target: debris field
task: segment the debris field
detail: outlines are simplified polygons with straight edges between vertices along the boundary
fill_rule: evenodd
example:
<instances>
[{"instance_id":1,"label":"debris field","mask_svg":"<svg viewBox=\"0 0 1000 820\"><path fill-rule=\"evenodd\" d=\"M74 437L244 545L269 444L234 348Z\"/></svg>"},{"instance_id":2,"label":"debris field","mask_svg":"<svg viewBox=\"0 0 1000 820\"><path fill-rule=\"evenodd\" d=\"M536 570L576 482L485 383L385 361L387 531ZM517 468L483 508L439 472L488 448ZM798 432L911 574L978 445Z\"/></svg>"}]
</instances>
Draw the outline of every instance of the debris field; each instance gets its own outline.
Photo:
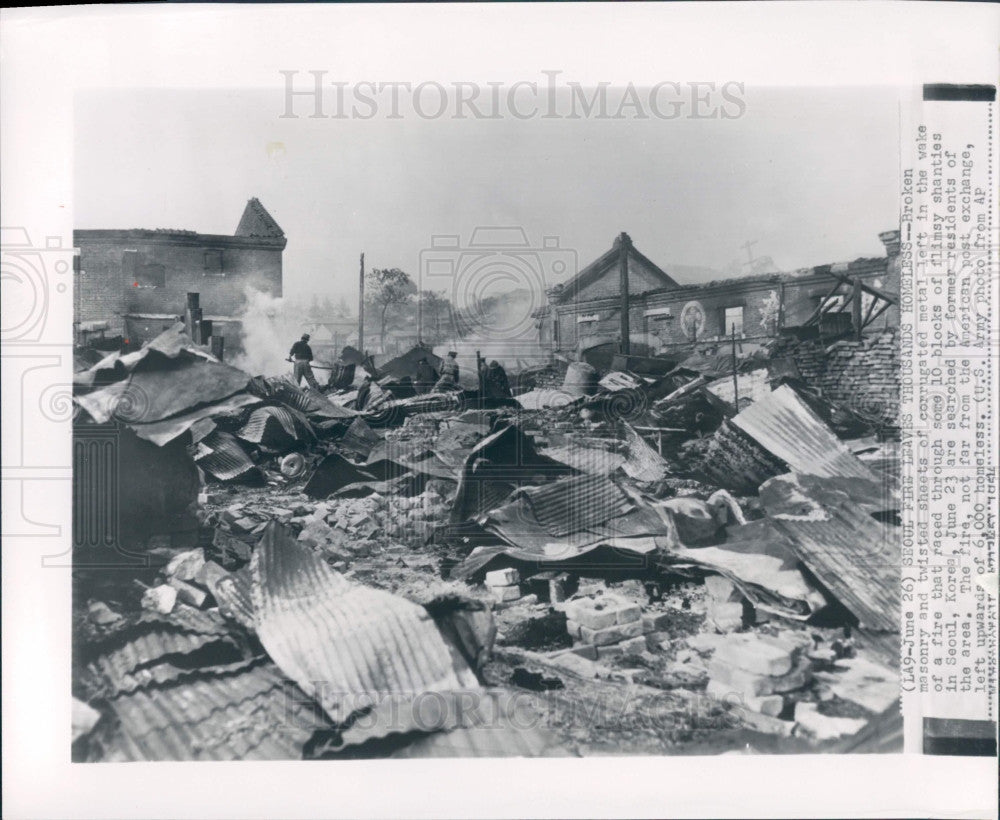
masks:
<instances>
[{"instance_id":1,"label":"debris field","mask_svg":"<svg viewBox=\"0 0 1000 820\"><path fill-rule=\"evenodd\" d=\"M73 759L86 761L750 753L754 752L891 751L899 749L899 443L771 360L766 349L738 362L738 380L701 358L662 362L659 372L596 372L583 363L558 361L513 375L511 397L485 396L474 390L414 394L405 375L374 381L365 409L355 411L356 386L322 392L279 378L249 376L193 344L180 323L136 352L84 364L75 375L75 490L81 498L101 484L100 441L114 441L116 470L106 532L75 534L73 649Z\"/></svg>"}]
</instances>

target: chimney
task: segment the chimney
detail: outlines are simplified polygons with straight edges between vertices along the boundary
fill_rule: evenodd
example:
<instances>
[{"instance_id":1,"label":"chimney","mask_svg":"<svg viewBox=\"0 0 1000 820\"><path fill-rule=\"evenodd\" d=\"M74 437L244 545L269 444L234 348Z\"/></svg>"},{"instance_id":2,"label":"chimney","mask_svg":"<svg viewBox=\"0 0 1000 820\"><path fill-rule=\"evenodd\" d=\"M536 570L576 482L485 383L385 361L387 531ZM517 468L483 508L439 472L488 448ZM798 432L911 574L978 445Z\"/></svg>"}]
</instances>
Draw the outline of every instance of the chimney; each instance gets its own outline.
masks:
<instances>
[{"instance_id":1,"label":"chimney","mask_svg":"<svg viewBox=\"0 0 1000 820\"><path fill-rule=\"evenodd\" d=\"M900 230L895 229L889 231L883 232L879 234L879 238L886 248L886 253L887 257L891 257L898 256L900 252Z\"/></svg>"}]
</instances>

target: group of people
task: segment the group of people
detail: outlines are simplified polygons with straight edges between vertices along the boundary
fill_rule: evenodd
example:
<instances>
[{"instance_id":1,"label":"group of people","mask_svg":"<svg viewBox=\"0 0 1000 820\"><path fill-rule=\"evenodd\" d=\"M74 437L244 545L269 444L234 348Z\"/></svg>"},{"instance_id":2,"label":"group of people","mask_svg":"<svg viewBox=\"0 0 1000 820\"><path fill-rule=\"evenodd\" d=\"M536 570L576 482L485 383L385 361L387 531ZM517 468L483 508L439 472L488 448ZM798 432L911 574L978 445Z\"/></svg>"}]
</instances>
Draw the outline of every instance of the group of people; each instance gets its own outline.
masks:
<instances>
[{"instance_id":1,"label":"group of people","mask_svg":"<svg viewBox=\"0 0 1000 820\"><path fill-rule=\"evenodd\" d=\"M456 351L452 350L441 363L440 374L424 356L417 363L412 381L415 392L419 394L448 392L460 390L459 371ZM290 347L289 359L293 364L293 378L297 386L304 380L312 389L321 390L312 369L313 352L309 344L310 335L306 333ZM498 360L492 360L488 366L484 360L480 366L480 376L484 396L488 398L510 398L512 394L506 372ZM355 365L340 360L333 366L327 386L334 389L347 389L353 384L355 376ZM355 401L355 409L364 409L370 396L373 376L366 372Z\"/></svg>"}]
</instances>

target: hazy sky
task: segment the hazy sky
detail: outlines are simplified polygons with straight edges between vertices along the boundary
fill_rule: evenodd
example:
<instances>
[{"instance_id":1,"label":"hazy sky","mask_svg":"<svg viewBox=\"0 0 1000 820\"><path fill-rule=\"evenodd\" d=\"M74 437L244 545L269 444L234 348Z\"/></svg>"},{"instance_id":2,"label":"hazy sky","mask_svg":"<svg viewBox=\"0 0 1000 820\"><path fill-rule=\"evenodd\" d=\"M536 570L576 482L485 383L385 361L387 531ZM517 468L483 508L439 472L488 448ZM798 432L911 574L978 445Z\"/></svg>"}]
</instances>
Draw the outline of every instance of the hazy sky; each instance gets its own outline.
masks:
<instances>
[{"instance_id":1,"label":"hazy sky","mask_svg":"<svg viewBox=\"0 0 1000 820\"><path fill-rule=\"evenodd\" d=\"M898 225L898 96L894 89L772 89L747 87L745 116L737 119L518 120L392 119L280 119L285 104L281 90L89 91L78 96L75 114L75 220L77 228L180 228L210 233L233 233L248 198L257 196L286 232L285 294L304 297L310 291L355 296L358 254L364 250L369 267L397 266L416 275L422 250L436 233L468 236L477 225L523 226L533 244L553 235L585 265L610 247L616 234L627 230L637 247L655 262L723 268L746 256L741 244L755 239L754 255L770 255L781 270L883 254L877 234Z\"/></svg>"}]
</instances>

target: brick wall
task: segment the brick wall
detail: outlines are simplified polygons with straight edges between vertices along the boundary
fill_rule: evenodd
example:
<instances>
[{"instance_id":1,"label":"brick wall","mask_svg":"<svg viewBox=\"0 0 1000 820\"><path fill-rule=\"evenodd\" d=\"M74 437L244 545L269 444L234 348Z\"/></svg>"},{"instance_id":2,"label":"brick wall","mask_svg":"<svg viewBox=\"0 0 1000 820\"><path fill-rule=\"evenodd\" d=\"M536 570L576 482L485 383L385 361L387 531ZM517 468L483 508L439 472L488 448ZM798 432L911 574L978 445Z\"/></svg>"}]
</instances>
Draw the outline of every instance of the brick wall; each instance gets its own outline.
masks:
<instances>
[{"instance_id":1,"label":"brick wall","mask_svg":"<svg viewBox=\"0 0 1000 820\"><path fill-rule=\"evenodd\" d=\"M864 336L861 341L843 340L827 345L814 341L796 343L789 341L775 350L774 356L792 358L806 382L821 389L830 400L848 407L882 427L890 434L898 432L900 405L900 354L898 333L893 327Z\"/></svg>"},{"instance_id":2,"label":"brick wall","mask_svg":"<svg viewBox=\"0 0 1000 820\"><path fill-rule=\"evenodd\" d=\"M236 316L241 312L248 289L253 288L279 297L282 291L282 253L284 242L256 242L251 239L192 234L182 234L176 239L144 232L121 232L78 232L74 242L81 250L80 273L78 277L77 322L108 321L112 324L108 335L139 335L132 343L145 341L159 333L167 320L140 318L125 320L125 314L185 314L187 292L198 292L204 316ZM227 336L227 347L237 344L238 326L234 323L217 323L215 333ZM87 233L107 234L94 240Z\"/></svg>"},{"instance_id":3,"label":"brick wall","mask_svg":"<svg viewBox=\"0 0 1000 820\"><path fill-rule=\"evenodd\" d=\"M636 295L630 299L630 331L634 334L650 333L659 343L653 347L666 348L691 343L681 323L681 314L688 303L697 302L705 313L705 324L699 335L701 341L729 335L730 328L723 326L725 308L742 308L743 340L767 340L775 337L772 306L776 301L780 306L784 326L799 326L810 317L823 297L827 295L836 280L822 269L818 272L797 277L773 277L731 281L701 286L685 286L671 291ZM585 344L617 337L619 330L620 302L615 298L585 300L578 299L568 304L553 306L554 316L550 321L558 323L559 330L557 350L574 350L581 341ZM842 268L846 274L873 285L884 287L887 276L885 259L860 260ZM670 308L670 319L644 315L646 310ZM875 324L882 327L896 325L891 312L879 318ZM601 281L617 295L617 278L609 274ZM578 322L578 316L596 316L596 321Z\"/></svg>"},{"instance_id":4,"label":"brick wall","mask_svg":"<svg viewBox=\"0 0 1000 820\"><path fill-rule=\"evenodd\" d=\"M122 248L108 245L94 245L81 249L80 272L75 278L75 321L80 323L107 321L111 324L106 336L124 336L125 296L122 275Z\"/></svg>"}]
</instances>

